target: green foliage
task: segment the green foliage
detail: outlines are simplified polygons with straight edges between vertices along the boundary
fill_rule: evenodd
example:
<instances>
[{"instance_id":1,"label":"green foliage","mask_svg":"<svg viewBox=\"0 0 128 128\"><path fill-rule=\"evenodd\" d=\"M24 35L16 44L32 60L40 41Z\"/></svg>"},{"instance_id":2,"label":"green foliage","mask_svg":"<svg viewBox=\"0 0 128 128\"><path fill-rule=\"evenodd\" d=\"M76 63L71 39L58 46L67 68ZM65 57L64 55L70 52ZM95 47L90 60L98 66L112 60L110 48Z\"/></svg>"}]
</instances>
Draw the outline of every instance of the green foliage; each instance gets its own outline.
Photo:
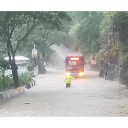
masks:
<instances>
[{"instance_id":1,"label":"green foliage","mask_svg":"<svg viewBox=\"0 0 128 128\"><path fill-rule=\"evenodd\" d=\"M15 63L15 58L14 60L17 51L19 48L21 44L23 47L26 42L25 41L33 30L36 28L39 28L39 26L43 26L46 29L55 29L60 30L64 28L60 25L63 25L61 21L63 20L67 21L71 21L71 19L69 15L68 16L66 12L56 11L49 12L47 11L28 11L30 12L22 11L4 11L0 12L0 42L3 44L5 44L5 49L7 50L7 54L9 58L10 62L11 60L11 55L12 57L13 63ZM19 86L18 76L16 75L15 78L15 82L16 87ZM17 74L16 71L12 69L14 74Z\"/></svg>"},{"instance_id":2,"label":"green foliage","mask_svg":"<svg viewBox=\"0 0 128 128\"><path fill-rule=\"evenodd\" d=\"M1 73L0 76L0 91L7 90L13 88L14 88L14 83L12 75L3 76L5 75Z\"/></svg>"},{"instance_id":3,"label":"green foliage","mask_svg":"<svg viewBox=\"0 0 128 128\"><path fill-rule=\"evenodd\" d=\"M102 12L96 11L62 12L49 11L41 12L34 12L36 11L28 12L23 12L0 12L0 51L4 51L5 54L10 53L10 56L15 56L16 51L18 50L17 55L23 55L31 57L31 52L33 48L33 43L35 43L38 51L38 55L45 54L47 59L51 52L47 49L53 44L63 44L68 47L73 49L75 51L79 51L89 56L95 54L96 59L98 67L100 65L100 61L105 57L114 59L115 54L121 53L122 57L122 63L128 63L128 53L127 55L128 47L128 12L126 11L106 11ZM2 67L7 67L5 63L1 62ZM8 42L9 44L10 47L6 47ZM3 58L2 54L1 55Z\"/></svg>"},{"instance_id":4,"label":"green foliage","mask_svg":"<svg viewBox=\"0 0 128 128\"><path fill-rule=\"evenodd\" d=\"M100 35L100 31L99 29L101 21L103 16L102 17L102 12L79 12L81 18L81 22L80 26L77 30L76 34L77 40L78 43L79 41L78 49L82 50L81 51L86 53L87 54L95 53L98 52L99 48L99 45L98 40ZM82 49L83 47L87 50Z\"/></svg>"},{"instance_id":5,"label":"green foliage","mask_svg":"<svg viewBox=\"0 0 128 128\"><path fill-rule=\"evenodd\" d=\"M10 68L10 62L5 60L2 58L0 60L0 69L4 74L4 71Z\"/></svg>"},{"instance_id":6,"label":"green foliage","mask_svg":"<svg viewBox=\"0 0 128 128\"><path fill-rule=\"evenodd\" d=\"M5 78L4 89L7 89L14 88L14 83L12 75L9 75L5 76Z\"/></svg>"},{"instance_id":7,"label":"green foliage","mask_svg":"<svg viewBox=\"0 0 128 128\"><path fill-rule=\"evenodd\" d=\"M12 75L3 76L5 75L1 73L0 74L0 92L4 90L12 89L13 88L14 89L15 88L13 79ZM32 72L24 72L26 73L19 74L19 79L21 86L23 86L31 82L33 77L33 76Z\"/></svg>"},{"instance_id":8,"label":"green foliage","mask_svg":"<svg viewBox=\"0 0 128 128\"><path fill-rule=\"evenodd\" d=\"M33 76L32 72L26 72L20 75L19 76L19 81L21 85L25 85L31 82L33 77Z\"/></svg>"},{"instance_id":9,"label":"green foliage","mask_svg":"<svg viewBox=\"0 0 128 128\"><path fill-rule=\"evenodd\" d=\"M128 12L126 11L120 11L114 12L110 11L112 12L103 12L103 15L104 17L101 23L100 28L100 33L101 43L107 46L106 49L110 53L117 53L121 52L122 54L122 61L123 63L127 63L128 62L127 58L128 59L127 55L128 47L127 40L128 42L128 28L127 30L128 26ZM112 44L113 48L109 46L110 42Z\"/></svg>"},{"instance_id":10,"label":"green foliage","mask_svg":"<svg viewBox=\"0 0 128 128\"><path fill-rule=\"evenodd\" d=\"M122 59L123 63L128 63L128 53L122 55Z\"/></svg>"},{"instance_id":11,"label":"green foliage","mask_svg":"<svg viewBox=\"0 0 128 128\"><path fill-rule=\"evenodd\" d=\"M37 44L36 45L36 49L38 50L38 54L39 56L43 54L47 54L47 48L51 46L52 44L57 43L64 43L71 39L68 33L70 29L71 21L71 19L67 12L42 12L45 16L42 23L36 25L36 26L28 37L23 41L22 42L24 43L21 43L17 53L18 55L23 54L21 55L31 56L31 51L33 48L33 43ZM67 39L67 41L62 41L65 39ZM21 35L21 31L19 34ZM23 30L23 25L22 28ZM68 42L67 44L69 44ZM41 15L40 16L41 18Z\"/></svg>"},{"instance_id":12,"label":"green foliage","mask_svg":"<svg viewBox=\"0 0 128 128\"><path fill-rule=\"evenodd\" d=\"M22 53L20 49L17 54L19 55L22 54L26 55L30 57L31 57L31 52L33 48L34 42L35 44L35 48L36 48L38 52L38 56L41 56L43 52L43 55L44 53L46 57L48 53L49 55L48 50L48 49L51 45L56 43L57 44L63 44L68 47L71 47L72 46L74 41L73 37L62 30L63 31L59 31L55 29L56 30L48 30L44 28L39 28L41 29L35 29L27 39L26 41L27 43L23 45L22 44L21 50L22 48Z\"/></svg>"},{"instance_id":13,"label":"green foliage","mask_svg":"<svg viewBox=\"0 0 128 128\"><path fill-rule=\"evenodd\" d=\"M96 60L97 64L96 64L99 69L100 65L100 64L103 59L104 61L104 49L100 49L98 52L97 54L96 52Z\"/></svg>"}]
</instances>

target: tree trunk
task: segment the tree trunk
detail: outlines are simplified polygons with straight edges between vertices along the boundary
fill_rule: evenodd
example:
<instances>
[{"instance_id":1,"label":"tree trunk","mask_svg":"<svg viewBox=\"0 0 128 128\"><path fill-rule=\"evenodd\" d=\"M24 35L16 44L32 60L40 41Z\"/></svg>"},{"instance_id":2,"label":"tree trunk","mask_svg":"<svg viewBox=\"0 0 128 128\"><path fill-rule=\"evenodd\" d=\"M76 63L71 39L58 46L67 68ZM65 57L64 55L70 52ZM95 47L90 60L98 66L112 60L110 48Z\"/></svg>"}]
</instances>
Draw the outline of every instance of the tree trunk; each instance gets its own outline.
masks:
<instances>
[{"instance_id":1,"label":"tree trunk","mask_svg":"<svg viewBox=\"0 0 128 128\"><path fill-rule=\"evenodd\" d=\"M38 62L39 74L43 74L46 73L46 70L44 66L44 54L42 54L42 58L37 60L39 61Z\"/></svg>"},{"instance_id":2,"label":"tree trunk","mask_svg":"<svg viewBox=\"0 0 128 128\"><path fill-rule=\"evenodd\" d=\"M43 59L40 59L38 64L39 70L39 74L44 74L45 72L44 68L44 64L43 61L44 63Z\"/></svg>"},{"instance_id":3,"label":"tree trunk","mask_svg":"<svg viewBox=\"0 0 128 128\"><path fill-rule=\"evenodd\" d=\"M11 63L11 67L13 78L15 84L15 88L20 87L20 83L19 82L17 70L18 68L16 64L15 63L15 58L14 60L15 53L13 56L13 63L11 57L10 50L12 47L10 43L10 41L7 42L8 54L9 60Z\"/></svg>"},{"instance_id":4,"label":"tree trunk","mask_svg":"<svg viewBox=\"0 0 128 128\"><path fill-rule=\"evenodd\" d=\"M113 33L114 45L115 47L115 38L114 27L114 23L113 26Z\"/></svg>"},{"instance_id":5,"label":"tree trunk","mask_svg":"<svg viewBox=\"0 0 128 128\"><path fill-rule=\"evenodd\" d=\"M15 84L15 88L21 87L20 86L18 75L18 71L17 73L18 68L16 64L15 63L14 61L12 64L11 62L11 66L13 78Z\"/></svg>"}]
</instances>

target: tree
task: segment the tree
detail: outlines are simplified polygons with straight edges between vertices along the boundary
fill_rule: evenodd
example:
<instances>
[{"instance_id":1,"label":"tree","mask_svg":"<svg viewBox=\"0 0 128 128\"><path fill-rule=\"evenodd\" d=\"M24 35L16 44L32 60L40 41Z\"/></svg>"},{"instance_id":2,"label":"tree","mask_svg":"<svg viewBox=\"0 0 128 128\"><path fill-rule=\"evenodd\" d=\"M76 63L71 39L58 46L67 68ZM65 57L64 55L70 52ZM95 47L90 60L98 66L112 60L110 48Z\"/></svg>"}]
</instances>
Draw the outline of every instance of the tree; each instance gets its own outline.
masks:
<instances>
[{"instance_id":1,"label":"tree","mask_svg":"<svg viewBox=\"0 0 128 128\"><path fill-rule=\"evenodd\" d=\"M11 61L11 66L13 77L15 83L15 87L19 87L20 85L19 83L17 71L17 67L15 63L15 56L18 49L21 44L25 42L23 41L29 36L31 31L36 27L42 24L43 25L47 28L53 28L51 29L57 28L59 31L61 24L61 20L63 19L70 20L70 17L66 15L66 12L0 12L0 32L1 38L0 38L2 43L5 44L6 44L7 51L9 59L10 63ZM11 57L12 55L12 59Z\"/></svg>"},{"instance_id":2,"label":"tree","mask_svg":"<svg viewBox=\"0 0 128 128\"><path fill-rule=\"evenodd\" d=\"M8 70L10 67L10 62L5 60L2 58L0 60L0 72L2 72L3 82L3 86L5 82L5 70Z\"/></svg>"},{"instance_id":3,"label":"tree","mask_svg":"<svg viewBox=\"0 0 128 128\"><path fill-rule=\"evenodd\" d=\"M95 53L100 49L99 46L98 40L100 35L100 31L99 28L102 18L102 12L76 12L79 13L80 20L81 20L79 28L78 28L76 33L77 41L79 44L78 46L81 51L87 54Z\"/></svg>"},{"instance_id":4,"label":"tree","mask_svg":"<svg viewBox=\"0 0 128 128\"><path fill-rule=\"evenodd\" d=\"M46 59L45 55L49 53L48 49L51 45L55 44L55 43L59 45L60 44L65 44L65 46L70 47L72 46L73 39L72 36L70 36L66 31L65 33L65 28L63 31L63 29L59 31L56 29L52 30L54 29L46 29L46 28L42 26L42 28L40 25L40 28L35 29L31 34L26 41L29 42L26 44L30 45L29 47L27 46L24 47L24 49L26 48L25 52L29 51L31 57L31 51L33 47L33 44L35 44L35 46L38 52L38 58L39 56L42 61L40 62L43 63L39 66L40 65L38 65L40 68L40 73L44 73L45 71L44 67L43 67L43 64ZM40 67L41 65L42 65L42 67Z\"/></svg>"},{"instance_id":5,"label":"tree","mask_svg":"<svg viewBox=\"0 0 128 128\"><path fill-rule=\"evenodd\" d=\"M70 29L71 19L65 20L67 19L63 19L62 18L61 23L60 29L54 29L50 27L45 27L47 26L41 25L36 27L31 34L25 41L26 42L27 42L25 46L23 44L21 49L25 48L24 49L24 54L25 52L30 53L29 56L30 58L31 56L31 51L33 47L33 44L35 44L35 46L38 52L38 58L39 56L41 60L42 58L41 64L40 66L38 65L40 68L40 73L44 73L45 71L44 67L43 63L44 65L45 56L48 52L47 51L50 46L56 43L57 44L65 44L65 45L70 47L72 42L73 42L72 36L71 36L68 34ZM43 67L40 67L41 65ZM28 46L29 44L29 48ZM30 52L27 52L28 51Z\"/></svg>"}]
</instances>

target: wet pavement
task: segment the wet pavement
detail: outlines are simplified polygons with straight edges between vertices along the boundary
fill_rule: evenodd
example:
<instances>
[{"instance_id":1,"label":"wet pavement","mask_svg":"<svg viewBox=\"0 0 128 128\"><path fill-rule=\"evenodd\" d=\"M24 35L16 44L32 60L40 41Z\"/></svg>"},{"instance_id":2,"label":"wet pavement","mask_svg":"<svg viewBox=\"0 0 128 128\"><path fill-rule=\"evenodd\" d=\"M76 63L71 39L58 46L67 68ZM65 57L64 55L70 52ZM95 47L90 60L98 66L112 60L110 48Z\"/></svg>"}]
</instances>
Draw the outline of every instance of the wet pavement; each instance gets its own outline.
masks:
<instances>
[{"instance_id":1,"label":"wet pavement","mask_svg":"<svg viewBox=\"0 0 128 128\"><path fill-rule=\"evenodd\" d=\"M60 68L54 67L50 66L52 67L47 67L47 74L39 74L39 75L35 77L36 82L36 86L35 86L30 89L26 89L24 94L22 94L19 96L0 106L0 115L1 117L8 116L6 117L18 116L22 117L24 116L43 117L96 117L117 117L128 116L128 90L127 86L119 84L117 81L111 81L102 79L104 78L99 78L98 76L98 72L91 71L87 66L85 72L86 75L84 79L83 78L79 79L73 80L70 88L66 88L64 81L64 68Z\"/></svg>"}]
</instances>

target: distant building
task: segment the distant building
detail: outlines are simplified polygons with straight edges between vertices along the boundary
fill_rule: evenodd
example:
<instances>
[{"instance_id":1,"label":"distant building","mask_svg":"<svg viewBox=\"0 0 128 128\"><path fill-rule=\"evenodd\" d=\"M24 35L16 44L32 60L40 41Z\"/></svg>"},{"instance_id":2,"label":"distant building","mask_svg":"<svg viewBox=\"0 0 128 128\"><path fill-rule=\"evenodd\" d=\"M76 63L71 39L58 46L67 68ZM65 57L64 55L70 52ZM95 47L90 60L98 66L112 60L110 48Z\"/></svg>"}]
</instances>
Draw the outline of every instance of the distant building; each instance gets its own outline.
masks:
<instances>
[{"instance_id":1,"label":"distant building","mask_svg":"<svg viewBox=\"0 0 128 128\"><path fill-rule=\"evenodd\" d=\"M28 71L27 68L27 63L30 59L26 57L22 56L15 56L15 61L18 67L18 73L20 74ZM12 74L12 70L8 69L10 70L6 70L5 72L5 76L6 75ZM3 59L8 60L9 60L9 57L7 57Z\"/></svg>"},{"instance_id":2,"label":"distant building","mask_svg":"<svg viewBox=\"0 0 128 128\"><path fill-rule=\"evenodd\" d=\"M22 56L15 56L15 61L17 65L27 64L27 61L31 60L30 59L26 57ZM9 57L7 57L3 59L8 60L9 60Z\"/></svg>"}]
</instances>

